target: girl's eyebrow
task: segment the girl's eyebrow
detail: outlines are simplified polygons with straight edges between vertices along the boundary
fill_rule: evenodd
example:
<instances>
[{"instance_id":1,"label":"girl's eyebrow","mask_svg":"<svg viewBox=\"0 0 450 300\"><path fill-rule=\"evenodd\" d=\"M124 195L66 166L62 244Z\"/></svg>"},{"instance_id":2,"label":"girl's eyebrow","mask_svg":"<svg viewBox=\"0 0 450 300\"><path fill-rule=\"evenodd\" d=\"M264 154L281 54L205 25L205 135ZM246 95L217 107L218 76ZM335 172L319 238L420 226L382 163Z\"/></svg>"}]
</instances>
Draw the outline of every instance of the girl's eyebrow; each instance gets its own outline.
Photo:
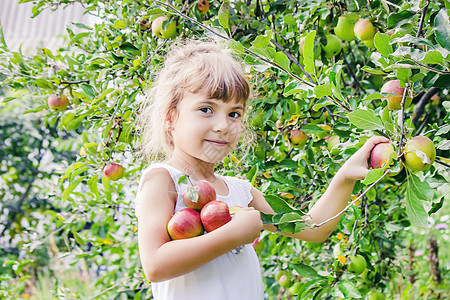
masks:
<instances>
[{"instance_id":1,"label":"girl's eyebrow","mask_svg":"<svg viewBox=\"0 0 450 300\"><path fill-rule=\"evenodd\" d=\"M202 101L198 104L207 104L215 106L218 105L214 102L216 101L207 100L203 100L205 101ZM243 106L242 105L238 105L231 108L234 110L237 109L244 110Z\"/></svg>"}]
</instances>

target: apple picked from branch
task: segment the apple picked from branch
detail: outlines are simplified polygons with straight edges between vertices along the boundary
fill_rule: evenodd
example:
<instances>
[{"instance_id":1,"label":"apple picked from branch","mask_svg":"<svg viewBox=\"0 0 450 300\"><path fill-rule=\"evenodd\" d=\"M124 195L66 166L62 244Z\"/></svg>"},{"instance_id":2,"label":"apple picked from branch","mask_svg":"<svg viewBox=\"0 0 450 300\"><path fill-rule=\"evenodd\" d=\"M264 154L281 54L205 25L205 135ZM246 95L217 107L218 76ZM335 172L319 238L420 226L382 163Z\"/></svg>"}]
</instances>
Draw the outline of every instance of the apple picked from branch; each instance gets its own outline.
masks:
<instances>
[{"instance_id":1,"label":"apple picked from branch","mask_svg":"<svg viewBox=\"0 0 450 300\"><path fill-rule=\"evenodd\" d=\"M209 232L213 231L229 222L232 218L228 206L224 201L212 201L207 203L202 209L200 213L200 217L203 225L206 231Z\"/></svg>"},{"instance_id":2,"label":"apple picked from branch","mask_svg":"<svg viewBox=\"0 0 450 300\"><path fill-rule=\"evenodd\" d=\"M394 147L391 143L380 143L373 147L373 148L370 155L370 164L373 169L378 169L392 165L397 157Z\"/></svg>"},{"instance_id":3,"label":"apple picked from branch","mask_svg":"<svg viewBox=\"0 0 450 300\"><path fill-rule=\"evenodd\" d=\"M205 180L200 180L197 182L195 182L193 186L188 186L183 194L183 201L186 206L193 209L200 211L208 202L216 200L216 192L214 188L211 183Z\"/></svg>"},{"instance_id":4,"label":"apple picked from branch","mask_svg":"<svg viewBox=\"0 0 450 300\"><path fill-rule=\"evenodd\" d=\"M185 208L180 210L172 216L167 225L167 230L169 235L173 240L190 238L201 235L204 230L201 222L200 213L193 209L189 208Z\"/></svg>"}]
</instances>

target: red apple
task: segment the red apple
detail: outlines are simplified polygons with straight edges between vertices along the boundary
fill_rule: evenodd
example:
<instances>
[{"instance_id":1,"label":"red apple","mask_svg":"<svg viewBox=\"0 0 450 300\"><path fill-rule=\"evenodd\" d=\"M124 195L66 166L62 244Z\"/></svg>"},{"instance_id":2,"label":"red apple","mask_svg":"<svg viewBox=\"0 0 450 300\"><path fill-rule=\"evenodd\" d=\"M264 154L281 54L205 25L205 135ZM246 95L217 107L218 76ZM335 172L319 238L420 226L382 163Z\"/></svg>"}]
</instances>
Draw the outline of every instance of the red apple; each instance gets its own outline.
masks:
<instances>
[{"instance_id":1,"label":"red apple","mask_svg":"<svg viewBox=\"0 0 450 300\"><path fill-rule=\"evenodd\" d=\"M373 25L370 20L366 19L359 19L354 26L354 34L361 40L367 40L372 39L375 34L375 29Z\"/></svg>"},{"instance_id":2,"label":"red apple","mask_svg":"<svg viewBox=\"0 0 450 300\"><path fill-rule=\"evenodd\" d=\"M381 168L384 166L388 166L392 164L397 156L394 147L391 143L382 143L375 145L372 150L370 156L370 163L372 167L372 168L377 169Z\"/></svg>"},{"instance_id":3,"label":"red apple","mask_svg":"<svg viewBox=\"0 0 450 300\"><path fill-rule=\"evenodd\" d=\"M289 138L293 147L301 148L302 147L306 144L308 138L306 134L302 131L298 129L292 129L290 133L290 134Z\"/></svg>"},{"instance_id":4,"label":"red apple","mask_svg":"<svg viewBox=\"0 0 450 300\"><path fill-rule=\"evenodd\" d=\"M59 96L55 94L51 94L48 98L47 102L49 107L55 110L62 111L66 110L66 109L69 104L67 97L63 94L62 94L58 97Z\"/></svg>"},{"instance_id":5,"label":"red apple","mask_svg":"<svg viewBox=\"0 0 450 300\"><path fill-rule=\"evenodd\" d=\"M232 219L230 213L228 206L225 202L221 201L211 201L206 204L203 208L200 213L201 220L204 227L207 232L213 231L227 223Z\"/></svg>"},{"instance_id":6,"label":"red apple","mask_svg":"<svg viewBox=\"0 0 450 300\"><path fill-rule=\"evenodd\" d=\"M406 167L411 170L416 171L423 171L427 169L431 166L435 159L436 155L436 150L434 144L432 140L425 136L416 136L409 140L406 144L404 150L404 158Z\"/></svg>"},{"instance_id":7,"label":"red apple","mask_svg":"<svg viewBox=\"0 0 450 300\"><path fill-rule=\"evenodd\" d=\"M201 15L202 14L206 14L208 12L209 8L209 1L207 0L199 0L197 3L197 8Z\"/></svg>"},{"instance_id":8,"label":"red apple","mask_svg":"<svg viewBox=\"0 0 450 300\"><path fill-rule=\"evenodd\" d=\"M260 238L256 238L253 242L252 245L255 250L255 252L259 253L263 251L264 249L264 243Z\"/></svg>"},{"instance_id":9,"label":"red apple","mask_svg":"<svg viewBox=\"0 0 450 300\"><path fill-rule=\"evenodd\" d=\"M117 180L123 177L124 173L124 167L119 164L115 163L111 163L109 164L108 164L104 167L103 172L104 176L110 179L111 180Z\"/></svg>"},{"instance_id":10,"label":"red apple","mask_svg":"<svg viewBox=\"0 0 450 300\"><path fill-rule=\"evenodd\" d=\"M192 186L188 186L186 190L184 191L183 196L183 200L186 206L193 209L200 211L206 203L216 200L216 193L214 188L211 183L205 180L201 180L197 182Z\"/></svg>"},{"instance_id":11,"label":"red apple","mask_svg":"<svg viewBox=\"0 0 450 300\"><path fill-rule=\"evenodd\" d=\"M173 240L180 239L184 239L194 237L202 234L203 230L200 217L200 212L190 208L186 208L179 211L172 216L168 223L167 228L168 232L170 236Z\"/></svg>"},{"instance_id":12,"label":"red apple","mask_svg":"<svg viewBox=\"0 0 450 300\"><path fill-rule=\"evenodd\" d=\"M399 80L390 80L383 85L381 89L381 93L384 93L393 94L386 97L381 100L387 100L388 102L388 109L393 110L400 110L401 108L401 104L403 95L405 88L403 87L399 87ZM412 98L407 95L405 99L405 102L404 107L407 108L409 107L412 101Z\"/></svg>"}]
</instances>

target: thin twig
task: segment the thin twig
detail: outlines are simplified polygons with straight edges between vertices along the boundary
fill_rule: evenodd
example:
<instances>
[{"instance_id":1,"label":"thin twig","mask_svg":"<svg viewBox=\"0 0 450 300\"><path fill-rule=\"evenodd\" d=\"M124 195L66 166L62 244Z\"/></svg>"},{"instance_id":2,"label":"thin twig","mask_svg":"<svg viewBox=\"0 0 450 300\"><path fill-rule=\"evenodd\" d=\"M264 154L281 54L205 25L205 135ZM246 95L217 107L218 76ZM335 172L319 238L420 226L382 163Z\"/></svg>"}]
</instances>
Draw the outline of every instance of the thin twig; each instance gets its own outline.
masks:
<instances>
[{"instance_id":1,"label":"thin twig","mask_svg":"<svg viewBox=\"0 0 450 300\"><path fill-rule=\"evenodd\" d=\"M315 83L314 82L312 78L309 73L307 73L305 69L303 67L288 51L277 42L273 39L271 39L271 42L284 53L286 54L290 61L297 65L300 69L305 75L309 80L311 83Z\"/></svg>"},{"instance_id":2,"label":"thin twig","mask_svg":"<svg viewBox=\"0 0 450 300\"><path fill-rule=\"evenodd\" d=\"M334 216L318 224L313 224L312 223L311 228L316 228L322 226L327 223L339 217L345 212L353 205L358 201L371 189L389 173L390 173L390 169L386 170L380 178L373 183L355 199L346 207L337 214Z\"/></svg>"},{"instance_id":3,"label":"thin twig","mask_svg":"<svg viewBox=\"0 0 450 300\"><path fill-rule=\"evenodd\" d=\"M400 157L403 145L403 140L405 136L404 127L404 115L405 117L404 109L405 101L407 93L408 93L409 85L410 84L406 83L406 86L403 92L401 104L400 120L401 134L398 147L397 157Z\"/></svg>"},{"instance_id":4,"label":"thin twig","mask_svg":"<svg viewBox=\"0 0 450 300\"><path fill-rule=\"evenodd\" d=\"M428 0L422 11L421 15L421 19L420 20L419 25L416 36L417 38L421 36L422 34L422 30L426 13L428 7L430 3L430 1Z\"/></svg>"}]
</instances>

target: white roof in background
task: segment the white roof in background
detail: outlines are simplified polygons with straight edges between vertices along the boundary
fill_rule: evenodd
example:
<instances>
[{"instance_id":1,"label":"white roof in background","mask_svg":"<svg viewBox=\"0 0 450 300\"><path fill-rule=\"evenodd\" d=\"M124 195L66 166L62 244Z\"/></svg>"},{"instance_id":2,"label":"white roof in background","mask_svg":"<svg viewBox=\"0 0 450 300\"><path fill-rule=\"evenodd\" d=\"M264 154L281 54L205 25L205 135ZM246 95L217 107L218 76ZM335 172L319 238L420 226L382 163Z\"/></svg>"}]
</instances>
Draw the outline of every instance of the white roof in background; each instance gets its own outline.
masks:
<instances>
[{"instance_id":1,"label":"white roof in background","mask_svg":"<svg viewBox=\"0 0 450 300\"><path fill-rule=\"evenodd\" d=\"M33 2L18 4L18 0L0 0L0 22L2 26L6 42L10 50L18 52L20 45L23 53L34 53L37 47L44 47L53 51L62 45L62 40L61 35L69 36L65 28L68 26L75 32L79 32L78 28L72 25L72 23L82 23L91 26L94 22L94 17L87 14L83 16L84 8L78 3L72 4L63 9L62 5L57 11L51 11L51 9L46 9L34 18L31 19Z\"/></svg>"}]
</instances>

